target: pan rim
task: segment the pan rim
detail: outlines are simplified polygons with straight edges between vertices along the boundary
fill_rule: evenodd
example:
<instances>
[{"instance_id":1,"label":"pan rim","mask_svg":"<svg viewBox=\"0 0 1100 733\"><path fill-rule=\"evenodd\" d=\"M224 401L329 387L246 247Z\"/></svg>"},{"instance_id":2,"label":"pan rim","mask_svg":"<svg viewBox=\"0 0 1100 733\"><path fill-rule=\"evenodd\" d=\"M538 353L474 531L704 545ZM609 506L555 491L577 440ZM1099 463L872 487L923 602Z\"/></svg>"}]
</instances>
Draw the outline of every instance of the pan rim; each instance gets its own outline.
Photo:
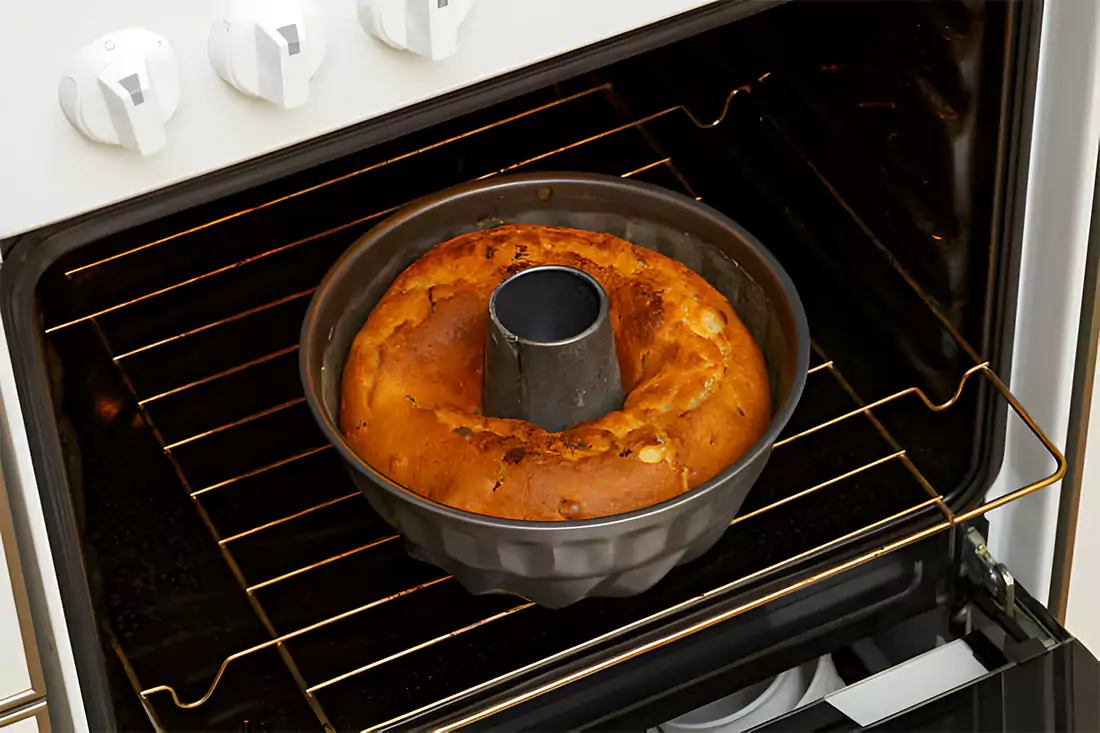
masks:
<instances>
[{"instance_id":1,"label":"pan rim","mask_svg":"<svg viewBox=\"0 0 1100 733\"><path fill-rule=\"evenodd\" d=\"M646 182L587 172L539 172L506 175L450 187L413 201L362 235L330 267L312 295L301 329L299 356L299 370L308 406L330 445L355 469L367 475L378 487L423 509L462 523L493 529L510 529L555 534L572 532L581 529L614 528L670 513L706 495L770 451L774 442L791 417L801 397L806 382L810 355L810 341L808 323L802 303L793 282L780 263L763 244L732 219L707 204L680 193ZM700 217L710 218L715 224L731 230L748 245L779 285L795 323L796 341L796 370L790 389L759 439L736 461L710 479L677 496L655 504L619 514L579 520L545 521L509 519L471 512L434 501L395 481L360 457L347 443L334 418L325 407L320 387L310 375L323 371L324 359L318 364L311 343L322 337L318 316L336 282L346 275L348 267L362 249L427 210L488 191L543 185L551 187L564 184L632 189L639 197L671 199L674 203L694 209Z\"/></svg>"}]
</instances>

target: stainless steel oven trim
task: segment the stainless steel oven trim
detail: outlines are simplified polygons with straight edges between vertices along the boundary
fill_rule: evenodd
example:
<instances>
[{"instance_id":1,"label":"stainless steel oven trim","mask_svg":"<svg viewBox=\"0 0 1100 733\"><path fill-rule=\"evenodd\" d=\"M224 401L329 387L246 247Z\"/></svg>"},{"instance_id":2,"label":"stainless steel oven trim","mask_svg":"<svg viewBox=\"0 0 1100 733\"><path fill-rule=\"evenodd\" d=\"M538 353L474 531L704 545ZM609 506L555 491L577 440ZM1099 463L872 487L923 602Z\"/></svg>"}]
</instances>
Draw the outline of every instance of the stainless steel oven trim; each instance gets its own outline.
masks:
<instances>
[{"instance_id":1,"label":"stainless steel oven trim","mask_svg":"<svg viewBox=\"0 0 1100 733\"><path fill-rule=\"evenodd\" d=\"M1092 398L1095 387L1095 372L1100 342L1100 194L1100 168L1098 166L1086 259L1081 314L1078 335L1072 399L1066 443L1066 450L1069 460L1066 475L1060 488L1057 528L1049 597L1049 608L1059 623L1065 624L1068 607L1074 549L1084 472L1084 461L1091 415Z\"/></svg>"}]
</instances>

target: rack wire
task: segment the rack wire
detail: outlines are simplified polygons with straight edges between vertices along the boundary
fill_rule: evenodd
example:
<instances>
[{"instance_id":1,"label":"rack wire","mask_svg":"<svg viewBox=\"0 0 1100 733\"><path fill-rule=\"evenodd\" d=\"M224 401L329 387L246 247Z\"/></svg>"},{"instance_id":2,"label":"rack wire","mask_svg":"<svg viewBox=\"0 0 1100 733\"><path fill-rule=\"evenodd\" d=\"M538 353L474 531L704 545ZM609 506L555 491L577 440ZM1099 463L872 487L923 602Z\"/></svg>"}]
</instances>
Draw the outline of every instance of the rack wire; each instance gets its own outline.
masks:
<instances>
[{"instance_id":1,"label":"rack wire","mask_svg":"<svg viewBox=\"0 0 1100 733\"><path fill-rule=\"evenodd\" d=\"M851 397L852 409L777 440L775 449L780 452L812 435L854 420L867 419L891 450L855 468L802 489L737 517L731 527L889 464L900 464L922 488L925 499L847 534L689 598L490 679L485 680L372 726L388 727L514 681L650 624L672 617L852 539L869 536L878 529L932 509L939 518L918 531L743 604L718 612L688 627L597 662L447 724L442 730L457 729L730 619L759 606L957 525L1058 481L1065 471L1065 459L984 361L963 372L953 396L939 404L913 386L865 403L816 342L814 348L820 363L810 369L809 380L831 380ZM269 638L225 657L201 697L186 702L171 684L142 685L120 646L116 650L154 726L163 728L152 701L167 695L177 708L194 709L210 701L233 663L264 650L275 649L321 726L330 730L335 728L316 693L412 654L526 611L534 605L521 599L505 609L378 658L361 661L322 679L306 679L286 643L345 620L449 581L444 574L289 631L278 632L257 592L395 542L399 537L389 533L330 556L261 579L246 578L233 554L234 543L292 523L332 506L366 501L357 490L342 493L291 513L223 535L204 506L214 492L233 491L233 485L330 450L329 444L312 445L239 473L195 484L175 454L223 434L296 409L305 399L297 395L220 425L166 440L151 411L160 402L279 359L295 358L297 336L277 350L147 394L129 376L128 365L133 358L264 314L310 297L313 287L288 293L224 316L116 353L101 320L138 304L231 273L240 268L336 234L370 225L402 207L388 206L369 214L305 237L187 277L175 282L47 327L48 335L82 323L91 323L115 364L201 519ZM947 410L959 400L968 384L980 377L989 383L1017 414L1055 460L1056 468L1048 476L962 513L953 512L941 496L872 411L903 400L916 399L932 412ZM66 277L82 276L98 267L278 205L418 155L594 95L612 95L611 84L603 84L289 194L67 270ZM721 125L739 95L752 89L744 85L727 94L720 116L704 123L681 104L602 131L477 176L482 179L530 166L629 130L638 130L661 117L682 114L699 130ZM655 149L652 159L632 166L620 175L631 178L661 172L672 177L689 195L696 195L670 157ZM935 312L935 305L903 271L904 278ZM978 363L977 355L953 329L949 331ZM951 325L937 312L940 322Z\"/></svg>"},{"instance_id":2,"label":"rack wire","mask_svg":"<svg viewBox=\"0 0 1100 733\"><path fill-rule=\"evenodd\" d=\"M949 529L1048 486L1062 478L1065 471L1065 459L1057 448L1034 422L986 362L965 371L954 395L945 403L935 404L920 389L912 387L827 422L831 424L859 414L877 422L869 410L911 394L916 395L930 411L938 412L950 408L960 397L970 377L978 373L987 379L1040 441L1057 464L1055 471L1041 479L965 512L954 514L945 504L942 496L935 494L928 500L857 531L728 584L691 600L690 605L749 582L756 575L775 571L834 545L935 504L945 516L942 521L772 592L709 617L687 627L591 665L439 727L437 731L456 730L542 695L704 630L814 584ZM805 495L887 461L896 459L913 466L903 450L866 465L851 473L810 488L795 496ZM381 728L400 723L423 711L414 711L377 726ZM844 379L829 363L829 369L839 381ZM480 688L469 688L463 695L475 692ZM751 515L734 519L732 525ZM827 425L823 424L806 432L812 432ZM921 484L927 486L927 481L920 477ZM781 501L766 508L773 509Z\"/></svg>"}]
</instances>

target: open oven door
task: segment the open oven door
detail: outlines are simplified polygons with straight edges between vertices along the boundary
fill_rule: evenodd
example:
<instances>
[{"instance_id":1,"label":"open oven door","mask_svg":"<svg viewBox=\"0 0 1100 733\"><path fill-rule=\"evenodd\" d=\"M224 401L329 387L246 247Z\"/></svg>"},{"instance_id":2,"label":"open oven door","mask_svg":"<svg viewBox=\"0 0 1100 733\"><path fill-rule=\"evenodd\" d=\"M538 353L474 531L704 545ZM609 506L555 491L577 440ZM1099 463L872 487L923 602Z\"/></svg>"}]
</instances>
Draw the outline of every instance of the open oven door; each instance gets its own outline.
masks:
<instances>
[{"instance_id":1,"label":"open oven door","mask_svg":"<svg viewBox=\"0 0 1100 733\"><path fill-rule=\"evenodd\" d=\"M515 706L498 702L492 714L475 713L437 723L440 730L593 730L677 733L684 731L758 731L794 733L864 730L914 731L1100 731L1100 661L1032 597L990 553L983 538L989 526L983 520L958 529L951 551L954 556L953 581L927 586L930 554L902 552L864 577L862 590L843 582L817 591L813 598L818 612L830 595L857 603L847 612L832 608L834 617L848 622L815 625L797 595L778 613L765 620L746 613L737 624L722 624L620 665L614 672L581 677L565 688L533 697ZM722 707L723 700L753 700L743 694L752 687L767 688L767 680L793 664L820 669L820 663L791 654L778 661L774 652L789 643L803 652L826 655L833 680L819 685L818 674L793 711L768 718L758 713L738 719ZM767 653L749 648L731 626L752 624ZM892 622L879 626L863 613L897 604ZM929 603L926 591L932 591L937 599ZM898 572L908 564L914 573Z\"/></svg>"},{"instance_id":2,"label":"open oven door","mask_svg":"<svg viewBox=\"0 0 1100 733\"><path fill-rule=\"evenodd\" d=\"M925 730L948 731L1084 731L1100 729L1100 720L1095 693L1100 680L1097 661L1078 640L1071 638L1017 661L1013 661L975 680L881 720L872 720L865 727L837 707L838 701L826 701L760 729L770 731L796 730L815 731L849 730L860 727L884 731L912 731Z\"/></svg>"},{"instance_id":3,"label":"open oven door","mask_svg":"<svg viewBox=\"0 0 1100 733\"><path fill-rule=\"evenodd\" d=\"M860 729L888 731L1100 731L1100 663L1080 641L1070 636L1040 604L1018 586L1008 613L988 590L977 591L955 620L971 628L964 636L839 690L812 704L755 729L772 733L783 731L846 731Z\"/></svg>"}]
</instances>

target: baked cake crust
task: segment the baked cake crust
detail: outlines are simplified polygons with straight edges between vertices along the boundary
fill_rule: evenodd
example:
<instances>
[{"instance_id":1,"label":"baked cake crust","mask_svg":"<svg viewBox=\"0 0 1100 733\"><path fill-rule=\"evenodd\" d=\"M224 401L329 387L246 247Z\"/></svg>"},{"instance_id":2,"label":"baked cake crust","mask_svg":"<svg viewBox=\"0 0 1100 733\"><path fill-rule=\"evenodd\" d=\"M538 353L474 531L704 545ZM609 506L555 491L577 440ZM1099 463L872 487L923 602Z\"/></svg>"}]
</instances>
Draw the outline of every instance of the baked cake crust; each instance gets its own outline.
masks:
<instances>
[{"instance_id":1,"label":"baked cake crust","mask_svg":"<svg viewBox=\"0 0 1100 733\"><path fill-rule=\"evenodd\" d=\"M623 513L670 499L712 478L748 451L764 432L771 418L769 381L760 350L726 299L700 276L673 259L606 234L555 227L511 225L465 234L436 246L399 275L367 319L351 347L343 374L340 425L351 447L372 466L395 481L435 501L472 512L511 519L547 521L583 519ZM606 291L626 401L623 409L552 434L526 421L486 417L480 414L488 300L497 285L520 270L547 264L571 266L591 274Z\"/></svg>"}]
</instances>

